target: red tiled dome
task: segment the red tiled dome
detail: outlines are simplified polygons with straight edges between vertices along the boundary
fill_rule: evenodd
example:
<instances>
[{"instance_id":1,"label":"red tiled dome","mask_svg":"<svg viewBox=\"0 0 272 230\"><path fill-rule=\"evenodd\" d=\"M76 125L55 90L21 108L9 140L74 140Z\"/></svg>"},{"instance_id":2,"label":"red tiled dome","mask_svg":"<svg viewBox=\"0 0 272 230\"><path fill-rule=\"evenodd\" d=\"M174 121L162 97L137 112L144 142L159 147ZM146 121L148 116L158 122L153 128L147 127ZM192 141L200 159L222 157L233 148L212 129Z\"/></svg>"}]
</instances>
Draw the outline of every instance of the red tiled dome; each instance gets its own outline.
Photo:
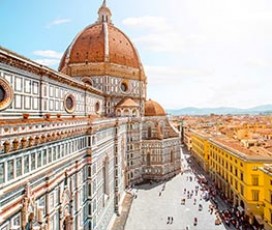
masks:
<instances>
[{"instance_id":1,"label":"red tiled dome","mask_svg":"<svg viewBox=\"0 0 272 230\"><path fill-rule=\"evenodd\" d=\"M100 22L87 27L75 38L62 57L59 67L59 71L60 71L71 76L86 75L116 75L120 74L129 79L145 80L145 76L141 62L136 50L132 43L126 35L112 24ZM88 73L86 65L90 65L92 70L88 69Z\"/></svg>"},{"instance_id":2,"label":"red tiled dome","mask_svg":"<svg viewBox=\"0 0 272 230\"><path fill-rule=\"evenodd\" d=\"M60 64L59 69L61 71L65 65L77 63L96 62L102 62L106 61L117 64L138 68L140 67L140 62L138 57L137 52L131 42L126 36L125 34L111 24L103 24L99 23L88 27L79 34L64 55ZM108 51L105 50L106 46L105 42L108 43ZM68 63L65 63L67 56L69 59Z\"/></svg>"},{"instance_id":3,"label":"red tiled dome","mask_svg":"<svg viewBox=\"0 0 272 230\"><path fill-rule=\"evenodd\" d=\"M166 113L162 106L158 103L150 99L149 100L145 102L145 116L166 116Z\"/></svg>"}]
</instances>

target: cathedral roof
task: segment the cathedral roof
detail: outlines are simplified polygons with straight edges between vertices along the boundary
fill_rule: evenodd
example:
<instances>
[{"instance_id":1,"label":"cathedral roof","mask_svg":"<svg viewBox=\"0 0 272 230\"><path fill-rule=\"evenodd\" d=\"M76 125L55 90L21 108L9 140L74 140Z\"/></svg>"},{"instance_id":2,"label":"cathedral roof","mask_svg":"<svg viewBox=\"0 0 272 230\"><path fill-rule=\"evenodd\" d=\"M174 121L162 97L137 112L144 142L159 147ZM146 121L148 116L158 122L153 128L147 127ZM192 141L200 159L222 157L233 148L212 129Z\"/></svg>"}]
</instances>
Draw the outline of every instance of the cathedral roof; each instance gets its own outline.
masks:
<instances>
[{"instance_id":1,"label":"cathedral roof","mask_svg":"<svg viewBox=\"0 0 272 230\"><path fill-rule=\"evenodd\" d=\"M158 103L150 99L149 100L145 102L145 116L166 116L166 113L162 106Z\"/></svg>"},{"instance_id":2,"label":"cathedral roof","mask_svg":"<svg viewBox=\"0 0 272 230\"><path fill-rule=\"evenodd\" d=\"M60 71L72 76L87 75L121 75L124 77L129 79L144 80L145 76L139 56L136 49L128 37L120 30L111 23L111 12L104 1L98 12L99 17L96 23L86 27L83 31L78 34L67 49L63 56L59 66L59 71Z\"/></svg>"}]
</instances>

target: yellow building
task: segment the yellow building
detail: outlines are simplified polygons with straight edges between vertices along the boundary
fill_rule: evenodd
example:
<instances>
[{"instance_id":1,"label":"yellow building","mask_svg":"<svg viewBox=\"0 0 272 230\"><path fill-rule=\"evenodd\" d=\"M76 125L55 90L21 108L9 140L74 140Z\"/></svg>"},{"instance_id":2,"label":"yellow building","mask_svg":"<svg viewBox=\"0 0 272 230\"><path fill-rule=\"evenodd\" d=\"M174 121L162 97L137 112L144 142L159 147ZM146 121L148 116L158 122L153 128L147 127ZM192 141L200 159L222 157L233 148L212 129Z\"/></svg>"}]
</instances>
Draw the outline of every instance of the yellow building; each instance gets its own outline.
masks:
<instances>
[{"instance_id":1,"label":"yellow building","mask_svg":"<svg viewBox=\"0 0 272 230\"><path fill-rule=\"evenodd\" d=\"M266 162L272 162L270 155L257 146L249 148L242 146L240 142L235 139L210 137L210 134L205 135L199 131L195 130L191 130L192 150L191 152L193 156L202 168L210 174L215 186L233 205L238 207L250 220L251 224L256 220L259 224L263 224L264 214L264 208L263 203L268 182L264 182L264 174L258 169Z\"/></svg>"},{"instance_id":2,"label":"yellow building","mask_svg":"<svg viewBox=\"0 0 272 230\"><path fill-rule=\"evenodd\" d=\"M264 165L264 166L260 168L260 170L263 174L264 180L264 198L262 206L264 207L264 213L265 229L267 229L271 230L272 228L272 165Z\"/></svg>"},{"instance_id":3,"label":"yellow building","mask_svg":"<svg viewBox=\"0 0 272 230\"><path fill-rule=\"evenodd\" d=\"M263 205L265 186L263 173L258 168L263 165L263 163L272 161L271 156L258 147L246 148L242 147L238 141L228 139L224 140L224 139L215 138L209 141L209 147L210 151L209 162L210 174L216 186L233 205L238 206L239 210L243 211L252 224L256 220L259 224L263 224L264 213L264 209Z\"/></svg>"},{"instance_id":4,"label":"yellow building","mask_svg":"<svg viewBox=\"0 0 272 230\"><path fill-rule=\"evenodd\" d=\"M209 157L208 152L209 154L209 149L208 136L205 136L200 134L196 131L191 131L191 137L190 135L191 141L191 145L192 147L191 152L193 155L195 159L202 168L207 172L209 171Z\"/></svg>"}]
</instances>

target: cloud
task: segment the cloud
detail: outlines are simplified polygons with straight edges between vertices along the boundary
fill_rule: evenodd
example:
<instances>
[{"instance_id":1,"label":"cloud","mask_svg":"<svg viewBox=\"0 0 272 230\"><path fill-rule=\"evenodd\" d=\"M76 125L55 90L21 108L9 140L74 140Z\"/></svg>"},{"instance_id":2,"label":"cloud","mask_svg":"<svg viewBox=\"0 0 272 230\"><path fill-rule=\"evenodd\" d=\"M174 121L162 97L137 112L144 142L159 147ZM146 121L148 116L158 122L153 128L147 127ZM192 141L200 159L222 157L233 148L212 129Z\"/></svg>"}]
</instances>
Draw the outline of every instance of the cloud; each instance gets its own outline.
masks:
<instances>
[{"instance_id":1,"label":"cloud","mask_svg":"<svg viewBox=\"0 0 272 230\"><path fill-rule=\"evenodd\" d=\"M160 17L146 16L142 16L144 17L139 17L127 18L123 20L123 24L128 27L135 29L141 30L143 31L143 35L134 38L133 41L138 44L143 46L145 49L156 52L173 52L182 51L184 44L184 40L180 34L167 22L166 18Z\"/></svg>"},{"instance_id":2,"label":"cloud","mask_svg":"<svg viewBox=\"0 0 272 230\"><path fill-rule=\"evenodd\" d=\"M142 16L144 17L132 17L124 19L122 22L125 26L130 27L138 28L143 29L149 29L153 31L162 31L171 30L171 28L164 17L146 16Z\"/></svg>"},{"instance_id":3,"label":"cloud","mask_svg":"<svg viewBox=\"0 0 272 230\"><path fill-rule=\"evenodd\" d=\"M271 67L272 65L272 61L265 60L260 58L251 58L247 60L246 63L247 66L255 68L262 68Z\"/></svg>"},{"instance_id":4,"label":"cloud","mask_svg":"<svg viewBox=\"0 0 272 230\"><path fill-rule=\"evenodd\" d=\"M50 58L54 58L59 59L61 58L63 53L54 51L55 50L35 50L37 51L33 51L33 54L38 56Z\"/></svg>"},{"instance_id":5,"label":"cloud","mask_svg":"<svg viewBox=\"0 0 272 230\"><path fill-rule=\"evenodd\" d=\"M62 24L66 24L71 22L71 19L65 18L63 19L56 19L51 22L47 24L46 28L51 28L53 26L61 25Z\"/></svg>"},{"instance_id":6,"label":"cloud","mask_svg":"<svg viewBox=\"0 0 272 230\"><path fill-rule=\"evenodd\" d=\"M57 59L49 59L43 58L45 59L34 59L34 61L40 64L47 66L51 66L51 67L56 65L59 64L59 60Z\"/></svg>"},{"instance_id":7,"label":"cloud","mask_svg":"<svg viewBox=\"0 0 272 230\"><path fill-rule=\"evenodd\" d=\"M187 81L188 77L198 77L197 81L199 81L199 77L201 77L212 76L214 71L211 69L191 68L184 68L173 66L145 66L145 70L147 74L148 78L152 85L153 84L172 84L181 83ZM193 80L192 78L189 79Z\"/></svg>"},{"instance_id":8,"label":"cloud","mask_svg":"<svg viewBox=\"0 0 272 230\"><path fill-rule=\"evenodd\" d=\"M154 33L146 34L146 35L135 38L134 41L140 45L143 45L145 49L156 52L178 52L182 51L185 44L185 43L181 36L178 34L174 32L170 33L165 33L161 32L163 33Z\"/></svg>"},{"instance_id":9,"label":"cloud","mask_svg":"<svg viewBox=\"0 0 272 230\"><path fill-rule=\"evenodd\" d=\"M160 52L177 53L183 51L185 46L198 45L202 44L206 41L206 37L202 35L191 34L184 36L181 29L176 28L174 24L169 23L166 18L162 17L146 16L141 17L137 17L127 18L123 20L123 24L128 27L134 29L140 30L142 35L136 37L132 40L139 45L143 46L144 49L155 52Z\"/></svg>"},{"instance_id":10,"label":"cloud","mask_svg":"<svg viewBox=\"0 0 272 230\"><path fill-rule=\"evenodd\" d=\"M33 51L33 54L39 57L35 59L34 60L34 61L46 66L54 67L59 63L61 58L63 54L63 53L52 50L35 50L37 51Z\"/></svg>"}]
</instances>

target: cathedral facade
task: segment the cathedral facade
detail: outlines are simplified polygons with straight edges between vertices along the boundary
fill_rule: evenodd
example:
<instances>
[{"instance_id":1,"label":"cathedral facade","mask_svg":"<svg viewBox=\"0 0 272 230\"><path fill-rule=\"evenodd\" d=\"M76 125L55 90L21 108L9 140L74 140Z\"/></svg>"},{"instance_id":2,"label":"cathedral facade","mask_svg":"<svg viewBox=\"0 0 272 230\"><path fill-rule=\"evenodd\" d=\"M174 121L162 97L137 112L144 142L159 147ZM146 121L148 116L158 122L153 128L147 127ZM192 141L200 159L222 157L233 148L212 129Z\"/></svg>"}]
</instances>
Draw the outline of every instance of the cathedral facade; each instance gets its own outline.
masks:
<instances>
[{"instance_id":1,"label":"cathedral facade","mask_svg":"<svg viewBox=\"0 0 272 230\"><path fill-rule=\"evenodd\" d=\"M0 46L0 230L12 230L43 229L50 230L109 229L115 217L120 214L122 202L126 193L126 188L146 180L154 180L158 181L170 178L180 171L180 142L178 133L169 122L164 110L156 101L146 100L146 76L136 48L125 34L113 25L111 19L111 12L104 1L98 12L98 21L87 27L77 35L68 47L61 60L58 72L43 66Z\"/></svg>"}]
</instances>

